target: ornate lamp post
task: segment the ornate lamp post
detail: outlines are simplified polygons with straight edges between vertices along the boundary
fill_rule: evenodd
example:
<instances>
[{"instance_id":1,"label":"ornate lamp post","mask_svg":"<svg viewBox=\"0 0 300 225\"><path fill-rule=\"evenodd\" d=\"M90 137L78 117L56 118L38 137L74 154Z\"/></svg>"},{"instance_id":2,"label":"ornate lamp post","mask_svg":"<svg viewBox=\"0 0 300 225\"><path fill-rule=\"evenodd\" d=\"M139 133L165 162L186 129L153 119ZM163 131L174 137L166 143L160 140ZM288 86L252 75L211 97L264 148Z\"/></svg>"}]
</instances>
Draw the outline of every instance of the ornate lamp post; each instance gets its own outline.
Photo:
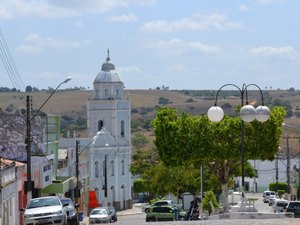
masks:
<instances>
[{"instance_id":1,"label":"ornate lamp post","mask_svg":"<svg viewBox=\"0 0 300 225\"><path fill-rule=\"evenodd\" d=\"M241 127L241 153L242 157L241 161L242 173L242 191L244 191L245 187L245 172L244 168L245 154L245 145L244 141L245 133L245 127L244 122L251 122L255 119L261 122L264 122L268 120L270 115L270 111L268 107L264 105L263 93L259 86L255 84L248 84L250 85L243 84L242 88L239 88L237 85L233 84L224 84L217 92L215 101L215 105L211 107L208 111L208 117L211 121L218 122L222 120L224 116L224 113L221 107L217 106L217 102L219 93L223 88L227 86L231 86L235 87L239 90L241 99L241 103L240 116L242 120ZM247 88L250 86L254 86L258 88L260 92L261 96L261 101L262 105L255 108L251 105L248 102L248 97ZM246 105L244 105L244 102L246 102Z\"/></svg>"}]
</instances>

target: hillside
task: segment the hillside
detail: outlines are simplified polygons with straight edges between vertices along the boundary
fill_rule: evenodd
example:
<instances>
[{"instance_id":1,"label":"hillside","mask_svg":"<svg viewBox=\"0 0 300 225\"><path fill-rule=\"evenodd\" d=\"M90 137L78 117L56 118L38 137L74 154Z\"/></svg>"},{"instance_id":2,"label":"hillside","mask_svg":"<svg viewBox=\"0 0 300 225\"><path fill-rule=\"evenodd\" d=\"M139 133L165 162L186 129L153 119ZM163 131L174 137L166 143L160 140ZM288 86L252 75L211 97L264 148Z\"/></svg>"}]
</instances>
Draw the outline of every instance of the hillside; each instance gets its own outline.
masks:
<instances>
[{"instance_id":1,"label":"hillside","mask_svg":"<svg viewBox=\"0 0 300 225\"><path fill-rule=\"evenodd\" d=\"M185 112L196 115L206 114L209 107L214 106L216 91L174 91L152 90L125 90L125 99L131 100L132 116L132 123L148 123L155 117L156 107L161 106L160 99L167 100L166 106L175 108L181 112ZM73 91L61 90L54 94L41 110L47 113L64 116L65 115L76 118L81 117L86 118L86 103L93 93L92 91L75 90ZM300 105L300 91L278 90L264 91L265 100L265 104L269 105L271 101L278 100L290 103L292 112L295 116L285 119L285 123L293 126L300 127L300 120L299 115L300 111L296 110ZM25 93L16 93L8 92L0 93L0 107L4 112L10 107L15 111L25 107ZM236 106L241 104L241 100L238 92L228 91L219 92L218 105L221 106L228 102L232 106L225 110L227 114L233 114ZM45 101L50 93L48 92L32 92L32 109L38 109ZM259 104L260 100L259 92L255 92L249 91L249 101L256 99ZM152 133L145 130L145 134L151 139L153 139ZM300 152L299 143L298 141L293 148ZM81 136L86 136L86 132L81 132Z\"/></svg>"}]
</instances>

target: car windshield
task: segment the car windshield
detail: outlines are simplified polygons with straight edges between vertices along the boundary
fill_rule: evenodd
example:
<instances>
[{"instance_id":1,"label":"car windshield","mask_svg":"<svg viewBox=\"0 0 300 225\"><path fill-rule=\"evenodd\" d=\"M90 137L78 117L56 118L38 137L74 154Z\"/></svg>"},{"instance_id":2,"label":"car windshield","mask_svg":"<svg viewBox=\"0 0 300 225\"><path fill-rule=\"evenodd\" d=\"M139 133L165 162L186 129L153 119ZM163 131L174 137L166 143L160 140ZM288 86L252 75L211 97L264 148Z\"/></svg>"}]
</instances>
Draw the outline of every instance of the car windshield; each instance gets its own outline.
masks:
<instances>
[{"instance_id":1,"label":"car windshield","mask_svg":"<svg viewBox=\"0 0 300 225\"><path fill-rule=\"evenodd\" d=\"M290 205L289 203L288 208L295 209L300 209L300 202L290 202Z\"/></svg>"},{"instance_id":2,"label":"car windshield","mask_svg":"<svg viewBox=\"0 0 300 225\"><path fill-rule=\"evenodd\" d=\"M74 203L73 202L71 199L60 199L63 205L68 204L68 206L74 207Z\"/></svg>"},{"instance_id":3,"label":"car windshield","mask_svg":"<svg viewBox=\"0 0 300 225\"><path fill-rule=\"evenodd\" d=\"M107 215L108 214L106 209L94 209L93 211L92 209L91 215Z\"/></svg>"},{"instance_id":4,"label":"car windshield","mask_svg":"<svg viewBox=\"0 0 300 225\"><path fill-rule=\"evenodd\" d=\"M31 199L29 203L27 208L29 208L27 209L41 207L52 206L59 206L60 204L60 202L58 198L42 198L38 199Z\"/></svg>"}]
</instances>

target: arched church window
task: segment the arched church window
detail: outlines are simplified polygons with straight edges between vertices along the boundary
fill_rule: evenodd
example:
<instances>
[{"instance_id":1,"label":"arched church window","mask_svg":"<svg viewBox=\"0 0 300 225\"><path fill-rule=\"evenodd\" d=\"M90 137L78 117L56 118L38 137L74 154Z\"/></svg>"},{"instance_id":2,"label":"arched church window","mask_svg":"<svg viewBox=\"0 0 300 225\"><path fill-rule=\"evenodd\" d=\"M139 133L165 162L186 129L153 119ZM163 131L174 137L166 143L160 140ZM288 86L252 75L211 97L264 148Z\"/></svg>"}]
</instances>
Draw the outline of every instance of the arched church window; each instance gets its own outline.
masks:
<instances>
[{"instance_id":1,"label":"arched church window","mask_svg":"<svg viewBox=\"0 0 300 225\"><path fill-rule=\"evenodd\" d=\"M120 95L119 90L118 88L116 91L116 96L118 97Z\"/></svg>"},{"instance_id":2,"label":"arched church window","mask_svg":"<svg viewBox=\"0 0 300 225\"><path fill-rule=\"evenodd\" d=\"M98 123L98 131L101 131L102 127L103 129L103 124L104 124L103 120L99 120Z\"/></svg>"},{"instance_id":3,"label":"arched church window","mask_svg":"<svg viewBox=\"0 0 300 225\"><path fill-rule=\"evenodd\" d=\"M107 98L109 91L108 93L108 89L105 89L105 95Z\"/></svg>"},{"instance_id":4,"label":"arched church window","mask_svg":"<svg viewBox=\"0 0 300 225\"><path fill-rule=\"evenodd\" d=\"M121 162L121 174L124 175L125 175L125 163L123 159Z\"/></svg>"},{"instance_id":5,"label":"arched church window","mask_svg":"<svg viewBox=\"0 0 300 225\"><path fill-rule=\"evenodd\" d=\"M95 163L95 168L94 166L95 172L95 177L98 178L99 178L99 164L97 160Z\"/></svg>"},{"instance_id":6,"label":"arched church window","mask_svg":"<svg viewBox=\"0 0 300 225\"><path fill-rule=\"evenodd\" d=\"M121 123L121 137L124 137L124 131L125 127L124 120L122 120Z\"/></svg>"},{"instance_id":7,"label":"arched church window","mask_svg":"<svg viewBox=\"0 0 300 225\"><path fill-rule=\"evenodd\" d=\"M114 161L112 159L111 164L111 176L114 176L115 172L114 169Z\"/></svg>"}]
</instances>

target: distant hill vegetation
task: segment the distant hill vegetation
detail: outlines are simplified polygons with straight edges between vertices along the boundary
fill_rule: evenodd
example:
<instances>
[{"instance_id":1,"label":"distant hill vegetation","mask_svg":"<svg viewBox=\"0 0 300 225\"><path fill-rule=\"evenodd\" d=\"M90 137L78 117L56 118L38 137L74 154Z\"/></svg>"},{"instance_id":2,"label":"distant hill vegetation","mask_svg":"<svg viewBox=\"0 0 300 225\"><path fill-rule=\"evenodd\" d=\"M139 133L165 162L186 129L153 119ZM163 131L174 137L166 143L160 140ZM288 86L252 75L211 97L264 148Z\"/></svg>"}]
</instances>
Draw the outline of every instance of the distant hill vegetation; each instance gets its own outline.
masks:
<instances>
[{"instance_id":1,"label":"distant hill vegetation","mask_svg":"<svg viewBox=\"0 0 300 225\"><path fill-rule=\"evenodd\" d=\"M206 114L208 109L215 104L217 90L173 90L156 88L147 90L125 90L125 98L131 101L132 132L140 130L151 130L151 121L155 116L157 107L167 106L175 108L180 112L186 112L193 115L199 115ZM72 134L74 129L82 136L86 136L86 119L87 121L86 108L87 102L93 95L93 91L84 89L80 87L72 89L58 90L41 110L45 113L59 115L61 116L61 129L65 136L68 129ZM0 88L0 107L3 112L10 113L19 113L22 108L25 108L25 95L32 95L32 108L37 109L41 106L54 89L44 90L39 90L35 88L27 88L27 92L21 92L14 89ZM291 88L287 90L263 90L264 102L270 109L273 106L284 106L287 112L287 119L293 120L293 124L297 126L300 116L300 91ZM233 116L238 115L237 110L237 106L241 105L241 93L237 90L220 90L217 102L224 110L226 114ZM256 102L256 105L261 104L261 96L259 91L250 89L248 93L249 102Z\"/></svg>"}]
</instances>

